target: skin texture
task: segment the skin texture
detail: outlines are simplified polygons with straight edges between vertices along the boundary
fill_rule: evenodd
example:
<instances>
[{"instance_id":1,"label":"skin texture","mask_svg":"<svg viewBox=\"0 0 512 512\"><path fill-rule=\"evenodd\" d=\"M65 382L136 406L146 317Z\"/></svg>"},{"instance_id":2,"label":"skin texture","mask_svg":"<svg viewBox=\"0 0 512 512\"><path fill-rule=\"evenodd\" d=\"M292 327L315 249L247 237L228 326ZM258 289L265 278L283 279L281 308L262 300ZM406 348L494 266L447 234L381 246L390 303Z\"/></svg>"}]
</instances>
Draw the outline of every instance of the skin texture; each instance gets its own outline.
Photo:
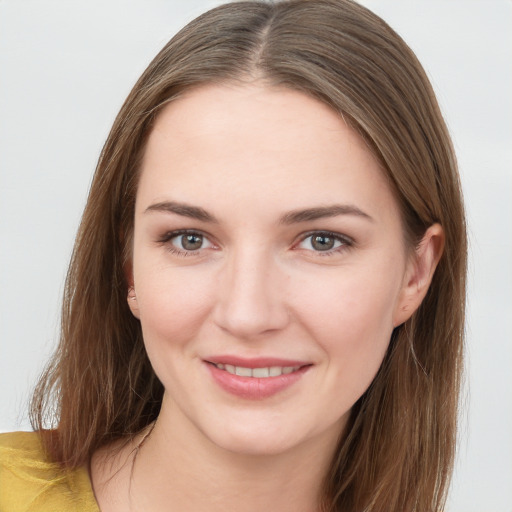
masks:
<instances>
[{"instance_id":1,"label":"skin texture","mask_svg":"<svg viewBox=\"0 0 512 512\"><path fill-rule=\"evenodd\" d=\"M133 471L130 506L162 511L171 502L174 510L258 510L263 506L281 510L315 510L321 482L351 407L369 386L383 359L394 327L405 321L421 303L442 250L443 236L440 225L430 227L418 249L406 248L398 206L378 163L362 140L332 109L298 92L256 84L207 86L189 92L163 109L150 136L143 161L136 203L133 258L127 277L133 287L128 301L134 315L141 320L146 348L154 369L166 389L160 418L140 450ZM289 387L267 398L256 400L233 395L220 387L212 377L208 360L225 354L245 358L268 357L304 362L309 368ZM108 485L99 454L92 464L93 485L101 506L110 511L128 505L119 496L126 496L131 458L126 454L124 468ZM183 206L199 208L215 219L193 218ZM312 220L311 211L335 206L339 208ZM197 249L186 249L182 231L186 229ZM307 210L309 215L292 215Z\"/></svg>"}]
</instances>

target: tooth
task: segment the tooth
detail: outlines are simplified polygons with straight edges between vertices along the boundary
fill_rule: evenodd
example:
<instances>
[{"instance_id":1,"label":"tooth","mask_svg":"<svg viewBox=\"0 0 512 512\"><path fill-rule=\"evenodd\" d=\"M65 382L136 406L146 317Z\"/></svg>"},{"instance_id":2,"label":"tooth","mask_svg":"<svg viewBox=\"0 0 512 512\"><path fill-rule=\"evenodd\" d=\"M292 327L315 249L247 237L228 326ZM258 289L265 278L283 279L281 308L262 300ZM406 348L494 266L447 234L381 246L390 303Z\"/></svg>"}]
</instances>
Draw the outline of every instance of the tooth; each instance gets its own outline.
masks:
<instances>
[{"instance_id":1,"label":"tooth","mask_svg":"<svg viewBox=\"0 0 512 512\"><path fill-rule=\"evenodd\" d=\"M225 368L224 364L220 363L215 365L217 366L216 367L221 370L224 370Z\"/></svg>"},{"instance_id":2,"label":"tooth","mask_svg":"<svg viewBox=\"0 0 512 512\"><path fill-rule=\"evenodd\" d=\"M240 376L251 377L252 375L252 369L250 368L239 367L235 367L235 369L236 375Z\"/></svg>"},{"instance_id":3,"label":"tooth","mask_svg":"<svg viewBox=\"0 0 512 512\"><path fill-rule=\"evenodd\" d=\"M228 373L232 374L235 374L235 366L227 364L225 365L225 369Z\"/></svg>"},{"instance_id":4,"label":"tooth","mask_svg":"<svg viewBox=\"0 0 512 512\"><path fill-rule=\"evenodd\" d=\"M284 374L289 374L293 372L294 371L294 367L283 367L282 372Z\"/></svg>"},{"instance_id":5,"label":"tooth","mask_svg":"<svg viewBox=\"0 0 512 512\"><path fill-rule=\"evenodd\" d=\"M260 378L264 378L269 377L269 368L265 367L263 368L254 368L252 371L252 376L255 377Z\"/></svg>"},{"instance_id":6,"label":"tooth","mask_svg":"<svg viewBox=\"0 0 512 512\"><path fill-rule=\"evenodd\" d=\"M269 375L270 377L279 376L283 373L282 370L282 368L280 367L274 366L276 367L270 367L269 370Z\"/></svg>"}]
</instances>

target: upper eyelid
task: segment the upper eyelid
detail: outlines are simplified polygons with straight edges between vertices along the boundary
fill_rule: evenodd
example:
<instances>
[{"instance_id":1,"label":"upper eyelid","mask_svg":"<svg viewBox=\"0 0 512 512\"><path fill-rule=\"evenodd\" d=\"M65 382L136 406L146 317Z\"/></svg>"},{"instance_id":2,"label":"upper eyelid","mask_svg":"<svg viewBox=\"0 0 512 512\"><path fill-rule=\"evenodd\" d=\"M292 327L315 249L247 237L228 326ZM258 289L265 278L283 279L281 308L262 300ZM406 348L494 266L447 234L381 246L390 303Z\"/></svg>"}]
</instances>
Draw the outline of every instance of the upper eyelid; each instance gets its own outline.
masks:
<instances>
[{"instance_id":1,"label":"upper eyelid","mask_svg":"<svg viewBox=\"0 0 512 512\"><path fill-rule=\"evenodd\" d=\"M353 244L355 243L353 238L347 235L327 230L313 230L303 233L297 237L297 241L302 241L314 235L318 235L319 234L328 236L339 240L349 244Z\"/></svg>"},{"instance_id":2,"label":"upper eyelid","mask_svg":"<svg viewBox=\"0 0 512 512\"><path fill-rule=\"evenodd\" d=\"M200 230L196 229L180 229L176 230L171 230L166 232L161 236L159 237L159 241L167 241L178 236L183 235L189 234L194 235L198 235L208 239L209 241L213 243L212 236Z\"/></svg>"}]
</instances>

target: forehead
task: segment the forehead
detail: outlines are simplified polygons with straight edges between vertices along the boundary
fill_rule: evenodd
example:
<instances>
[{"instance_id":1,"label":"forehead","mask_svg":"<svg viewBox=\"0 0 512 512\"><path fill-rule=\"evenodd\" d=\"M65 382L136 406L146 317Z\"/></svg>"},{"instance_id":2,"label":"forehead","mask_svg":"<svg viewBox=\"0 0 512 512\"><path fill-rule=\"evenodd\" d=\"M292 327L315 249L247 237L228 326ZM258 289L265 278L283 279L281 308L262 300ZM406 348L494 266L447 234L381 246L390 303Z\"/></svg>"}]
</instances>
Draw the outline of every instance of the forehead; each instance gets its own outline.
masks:
<instances>
[{"instance_id":1,"label":"forehead","mask_svg":"<svg viewBox=\"0 0 512 512\"><path fill-rule=\"evenodd\" d=\"M386 179L376 159L363 140L343 119L341 115L317 100L297 91L254 84L245 86L235 85L210 85L192 90L170 104L159 114L149 138L144 156L137 200L143 202L173 199L194 203L199 199L208 207L225 206L229 199L246 208L253 204L255 209L280 206L267 204L278 195L288 208L299 208L308 203L326 204L357 201L368 209L385 208L396 211L396 205Z\"/></svg>"}]
</instances>

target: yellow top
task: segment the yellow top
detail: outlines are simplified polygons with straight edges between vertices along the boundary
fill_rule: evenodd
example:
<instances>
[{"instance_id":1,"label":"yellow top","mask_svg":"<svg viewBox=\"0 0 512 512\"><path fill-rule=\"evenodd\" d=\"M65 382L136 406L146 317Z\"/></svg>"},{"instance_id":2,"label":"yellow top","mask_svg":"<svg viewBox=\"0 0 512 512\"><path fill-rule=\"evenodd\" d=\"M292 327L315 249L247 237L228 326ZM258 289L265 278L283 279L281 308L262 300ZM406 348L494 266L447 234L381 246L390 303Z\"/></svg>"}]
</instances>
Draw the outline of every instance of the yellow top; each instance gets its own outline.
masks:
<instances>
[{"instance_id":1,"label":"yellow top","mask_svg":"<svg viewBox=\"0 0 512 512\"><path fill-rule=\"evenodd\" d=\"M94 496L87 470L82 468L66 472L56 464L48 461L45 456L37 433L31 432L15 432L0 435L0 512L100 512Z\"/></svg>"}]
</instances>

